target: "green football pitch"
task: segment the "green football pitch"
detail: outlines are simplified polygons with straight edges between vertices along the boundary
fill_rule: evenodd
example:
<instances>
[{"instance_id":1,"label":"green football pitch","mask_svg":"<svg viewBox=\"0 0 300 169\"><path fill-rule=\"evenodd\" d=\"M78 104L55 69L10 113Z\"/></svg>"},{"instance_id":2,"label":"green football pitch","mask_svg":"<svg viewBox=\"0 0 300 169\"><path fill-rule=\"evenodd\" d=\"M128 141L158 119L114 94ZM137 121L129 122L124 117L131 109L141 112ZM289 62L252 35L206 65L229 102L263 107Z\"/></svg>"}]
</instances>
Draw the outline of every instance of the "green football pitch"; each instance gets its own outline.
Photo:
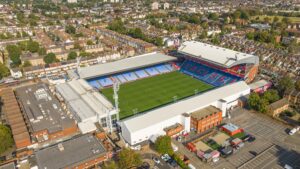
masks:
<instances>
[{"instance_id":1,"label":"green football pitch","mask_svg":"<svg viewBox=\"0 0 300 169\"><path fill-rule=\"evenodd\" d=\"M131 82L120 85L120 89L118 93L119 97L120 119L123 119L137 113L152 109L153 108L193 95L196 93L202 92L207 90L213 88L213 86L184 74L179 72L170 72L172 73L163 74ZM105 88L100 91L113 103L113 88Z\"/></svg>"}]
</instances>

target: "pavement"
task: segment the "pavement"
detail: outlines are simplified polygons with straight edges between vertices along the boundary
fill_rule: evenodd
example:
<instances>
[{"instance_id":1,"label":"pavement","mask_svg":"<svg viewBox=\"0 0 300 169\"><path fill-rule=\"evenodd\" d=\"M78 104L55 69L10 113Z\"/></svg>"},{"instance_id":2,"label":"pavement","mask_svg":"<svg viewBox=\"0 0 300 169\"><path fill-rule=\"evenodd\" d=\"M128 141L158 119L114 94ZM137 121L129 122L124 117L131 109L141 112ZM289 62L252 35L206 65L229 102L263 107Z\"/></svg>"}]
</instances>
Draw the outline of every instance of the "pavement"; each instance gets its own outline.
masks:
<instances>
[{"instance_id":1,"label":"pavement","mask_svg":"<svg viewBox=\"0 0 300 169\"><path fill-rule=\"evenodd\" d=\"M235 168L240 169L275 169L284 168L285 165L289 165L295 169L300 169L300 134L299 132L292 136L288 135L287 132L291 127L268 116L250 111L242 108L237 108L231 112L231 118L223 120L226 123L233 123L242 128L248 133L255 136L256 140L250 143L245 143L245 146L227 158L222 158L217 162L208 164L203 162L197 157L195 153L190 152L183 144L174 140L171 141L178 146L180 152L188 157L193 165L198 169L207 169L211 168L222 169L231 169Z\"/></svg>"}]
</instances>

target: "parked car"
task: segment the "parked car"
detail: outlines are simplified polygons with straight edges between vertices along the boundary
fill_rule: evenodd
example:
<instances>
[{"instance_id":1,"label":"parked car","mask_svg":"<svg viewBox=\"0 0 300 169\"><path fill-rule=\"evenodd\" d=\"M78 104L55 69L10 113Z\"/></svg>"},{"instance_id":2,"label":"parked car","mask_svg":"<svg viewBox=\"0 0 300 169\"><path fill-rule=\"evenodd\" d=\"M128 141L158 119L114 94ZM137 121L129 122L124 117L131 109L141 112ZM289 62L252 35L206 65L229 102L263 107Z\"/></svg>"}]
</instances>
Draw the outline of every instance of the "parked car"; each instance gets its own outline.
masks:
<instances>
[{"instance_id":1,"label":"parked car","mask_svg":"<svg viewBox=\"0 0 300 169\"><path fill-rule=\"evenodd\" d=\"M212 162L213 161L215 163L219 161L219 158L213 158Z\"/></svg>"},{"instance_id":2,"label":"parked car","mask_svg":"<svg viewBox=\"0 0 300 169\"><path fill-rule=\"evenodd\" d=\"M160 164L160 160L156 157L151 158L153 159L153 160L156 164Z\"/></svg>"},{"instance_id":3,"label":"parked car","mask_svg":"<svg viewBox=\"0 0 300 169\"><path fill-rule=\"evenodd\" d=\"M299 132L300 126L298 127L296 127L292 129L289 131L289 135L294 135L298 130Z\"/></svg>"},{"instance_id":4,"label":"parked car","mask_svg":"<svg viewBox=\"0 0 300 169\"><path fill-rule=\"evenodd\" d=\"M167 154L165 154L161 156L162 157L160 158L166 162L172 158Z\"/></svg>"},{"instance_id":5,"label":"parked car","mask_svg":"<svg viewBox=\"0 0 300 169\"><path fill-rule=\"evenodd\" d=\"M246 135L242 138L243 142L251 142L255 141L256 138L252 135L248 134Z\"/></svg>"}]
</instances>

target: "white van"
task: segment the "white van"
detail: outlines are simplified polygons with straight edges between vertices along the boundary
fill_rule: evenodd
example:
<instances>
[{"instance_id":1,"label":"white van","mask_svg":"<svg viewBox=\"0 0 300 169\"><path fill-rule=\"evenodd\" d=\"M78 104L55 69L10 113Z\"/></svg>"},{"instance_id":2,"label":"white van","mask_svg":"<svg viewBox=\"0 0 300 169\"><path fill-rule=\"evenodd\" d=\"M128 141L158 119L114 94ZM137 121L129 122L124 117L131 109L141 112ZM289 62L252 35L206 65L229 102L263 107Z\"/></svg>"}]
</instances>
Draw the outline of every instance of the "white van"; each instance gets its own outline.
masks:
<instances>
[{"instance_id":1,"label":"white van","mask_svg":"<svg viewBox=\"0 0 300 169\"><path fill-rule=\"evenodd\" d=\"M298 130L299 132L300 127L295 127L297 128L294 128L289 131L289 135L294 135Z\"/></svg>"}]
</instances>

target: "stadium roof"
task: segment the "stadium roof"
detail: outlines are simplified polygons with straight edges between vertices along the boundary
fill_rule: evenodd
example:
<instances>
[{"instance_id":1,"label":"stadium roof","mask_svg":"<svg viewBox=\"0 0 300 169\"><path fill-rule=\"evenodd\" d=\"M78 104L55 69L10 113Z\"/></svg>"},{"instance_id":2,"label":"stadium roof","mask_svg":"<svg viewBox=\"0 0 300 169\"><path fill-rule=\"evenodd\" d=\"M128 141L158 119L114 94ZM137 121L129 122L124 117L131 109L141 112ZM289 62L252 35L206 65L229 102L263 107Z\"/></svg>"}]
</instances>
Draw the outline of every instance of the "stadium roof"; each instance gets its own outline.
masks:
<instances>
[{"instance_id":1,"label":"stadium roof","mask_svg":"<svg viewBox=\"0 0 300 169\"><path fill-rule=\"evenodd\" d=\"M243 64L249 64L251 63L257 65L259 62L259 58L256 56L244 53L239 52L232 50L204 43L195 41L186 41L179 47L178 52L186 55L216 64L223 67L229 68L236 65Z\"/></svg>"},{"instance_id":2,"label":"stadium roof","mask_svg":"<svg viewBox=\"0 0 300 169\"><path fill-rule=\"evenodd\" d=\"M60 143L60 144L45 148L36 152L36 156L38 168L45 169L45 168L49 169L68 168L72 168L78 165L95 159L106 155L106 151L103 145L98 141L96 137L90 134L88 134Z\"/></svg>"},{"instance_id":3,"label":"stadium roof","mask_svg":"<svg viewBox=\"0 0 300 169\"><path fill-rule=\"evenodd\" d=\"M103 76L121 72L139 68L167 62L176 60L176 58L174 57L168 56L164 54L153 52L155 53L150 53L133 57L116 61L102 64L99 64L87 67L80 68L79 73L79 77L84 79L88 79L100 76Z\"/></svg>"},{"instance_id":4,"label":"stadium roof","mask_svg":"<svg viewBox=\"0 0 300 169\"><path fill-rule=\"evenodd\" d=\"M199 110L199 107L203 107L207 106L212 103L221 99L226 100L226 98L235 95L239 94L244 91L250 90L249 86L243 81L234 83L218 88L190 98L179 101L176 103L172 104L152 110L140 115L135 116L121 121L121 126L127 128L130 132L134 132L151 126L162 122L175 117L184 113L190 113Z\"/></svg>"}]
</instances>

